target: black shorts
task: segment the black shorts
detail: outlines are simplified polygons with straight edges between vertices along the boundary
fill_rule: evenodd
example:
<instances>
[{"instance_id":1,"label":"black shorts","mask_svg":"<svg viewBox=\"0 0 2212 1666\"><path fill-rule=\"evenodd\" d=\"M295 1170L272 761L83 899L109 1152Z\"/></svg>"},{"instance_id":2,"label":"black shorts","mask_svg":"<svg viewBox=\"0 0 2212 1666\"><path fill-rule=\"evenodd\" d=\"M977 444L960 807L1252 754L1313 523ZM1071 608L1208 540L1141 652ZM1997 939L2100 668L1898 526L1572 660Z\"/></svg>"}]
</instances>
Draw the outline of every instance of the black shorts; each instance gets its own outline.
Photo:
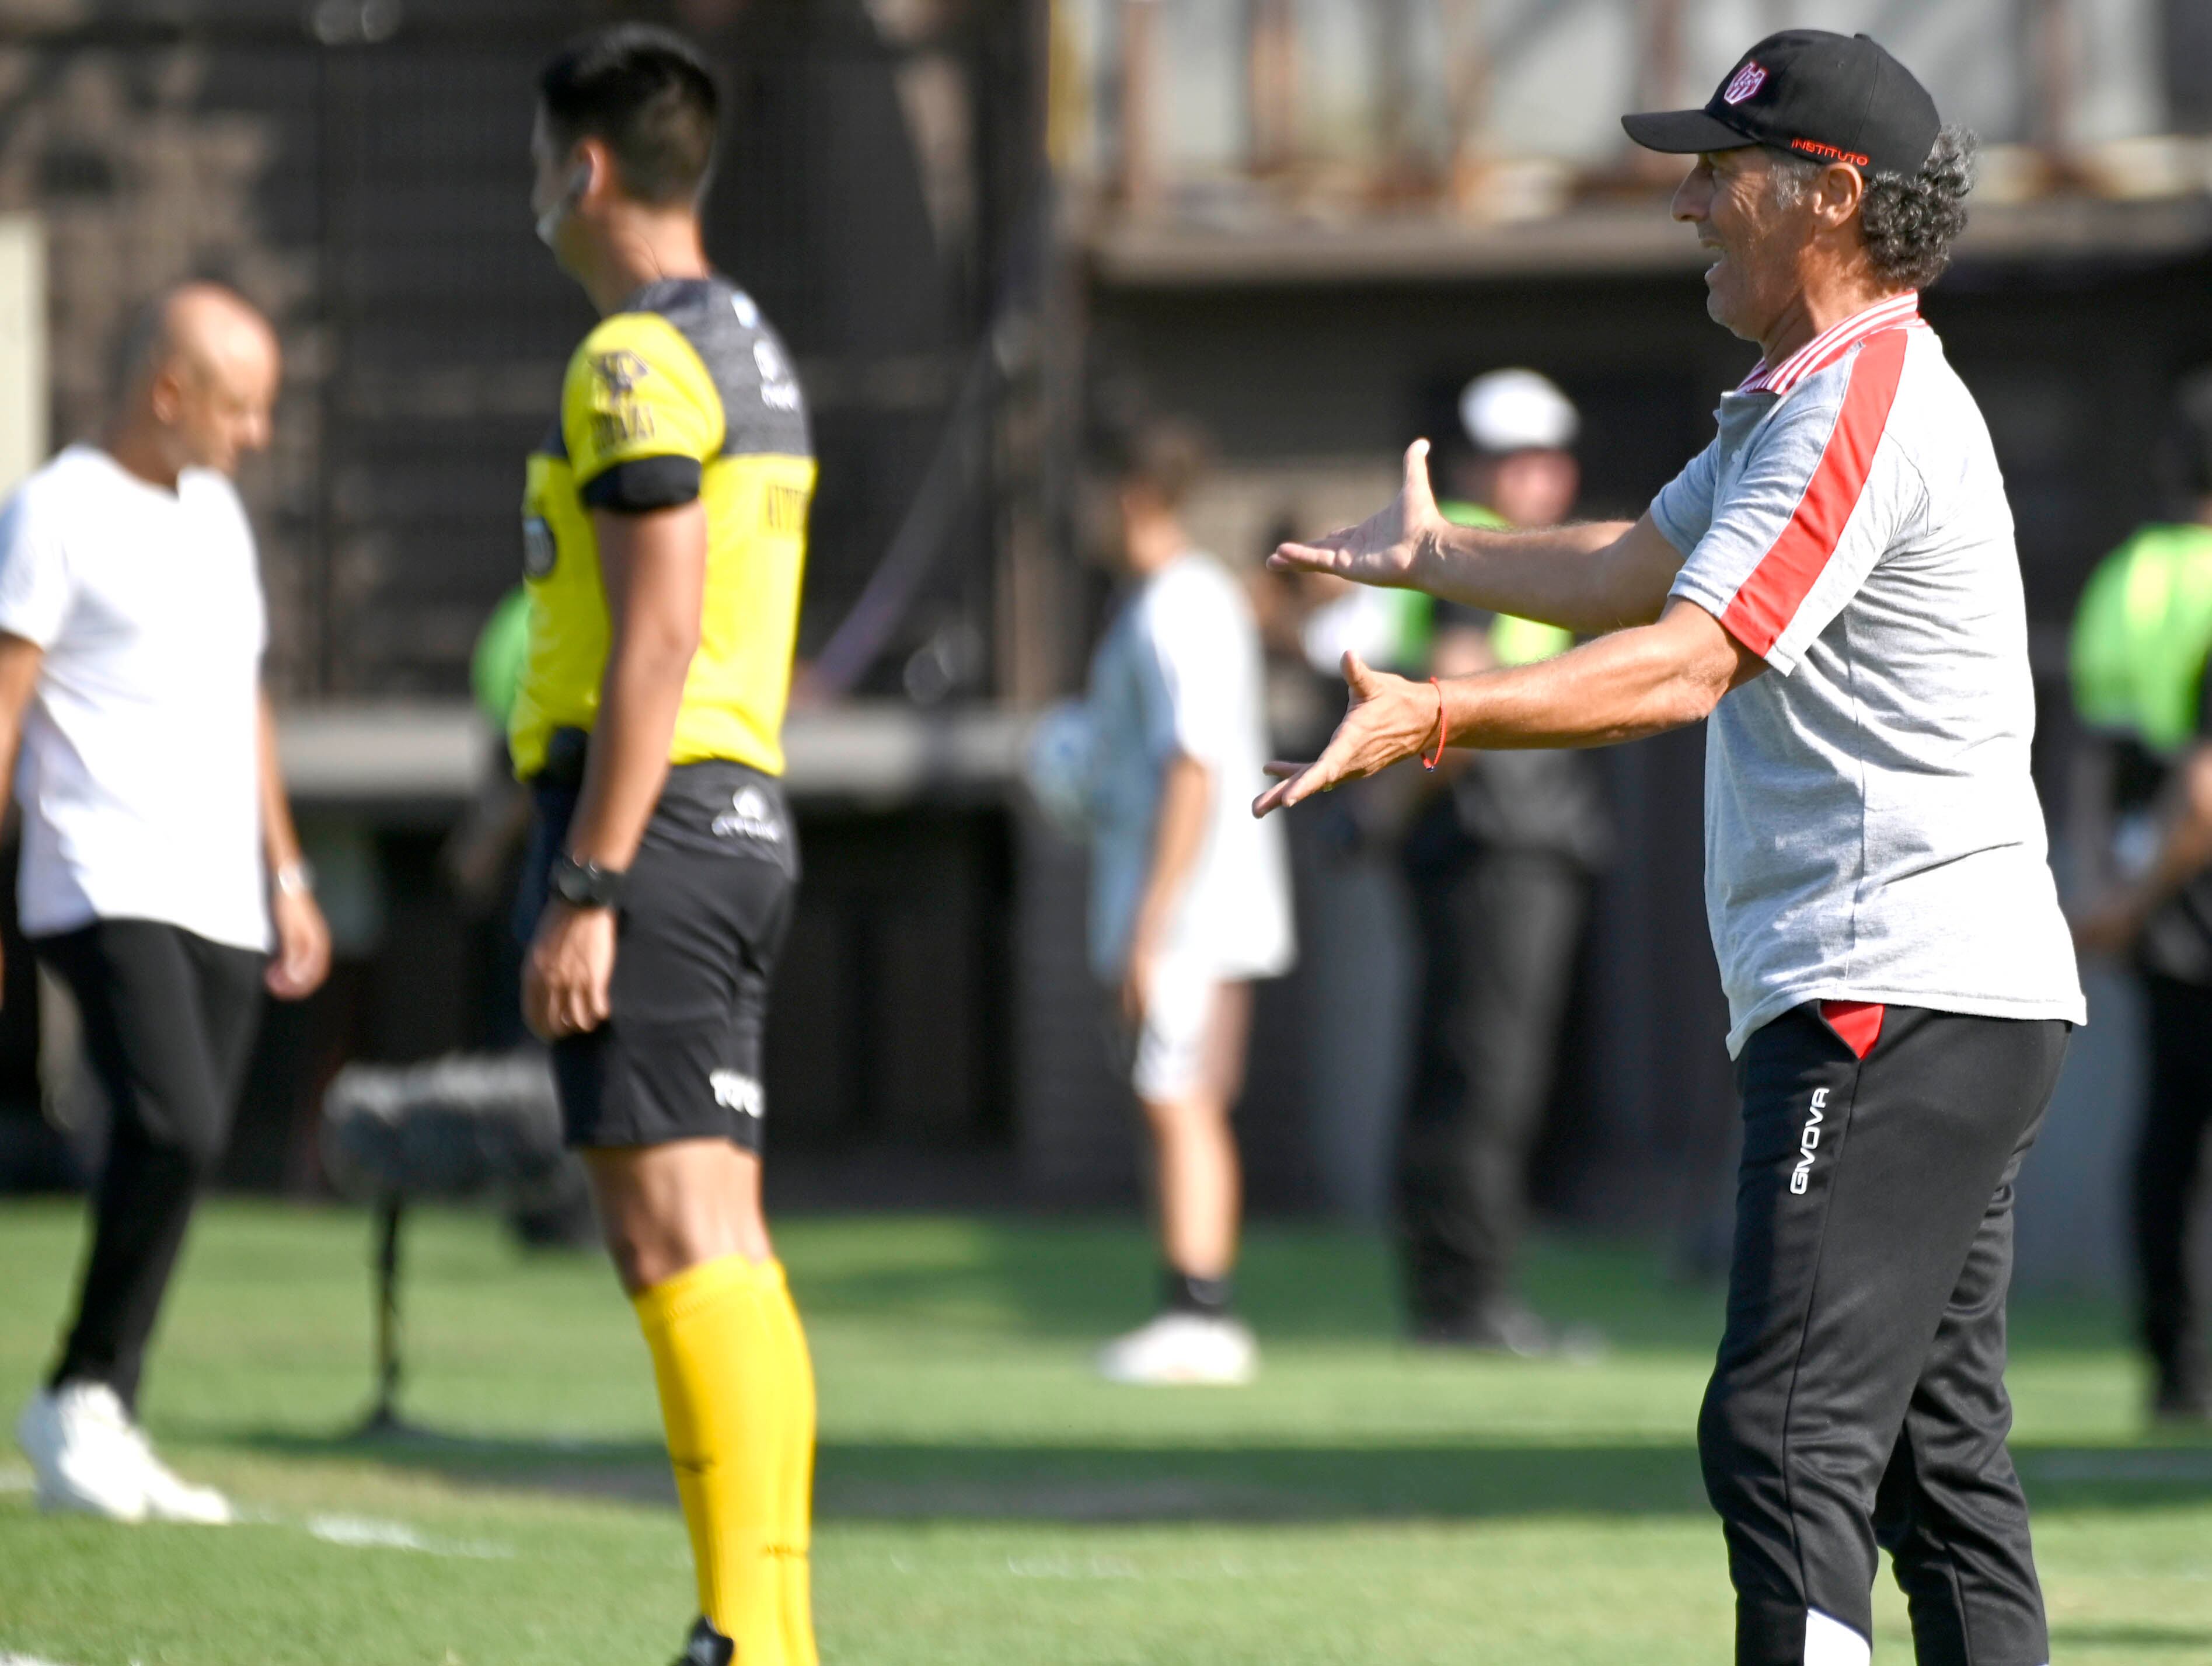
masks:
<instances>
[{"instance_id":1,"label":"black shorts","mask_svg":"<svg viewBox=\"0 0 2212 1666\"><path fill-rule=\"evenodd\" d=\"M761 1150L765 1107L762 1075L763 1035L772 973L793 910L799 864L795 831L780 782L735 761L713 760L672 767L629 871L619 918L609 1020L593 1032L560 1039L551 1049L567 1138L572 1146L644 1146L690 1138L726 1138L752 1152ZM550 864L565 846L577 790L540 779L534 786L538 810L518 904L517 930L527 943L545 902Z\"/></svg>"}]
</instances>

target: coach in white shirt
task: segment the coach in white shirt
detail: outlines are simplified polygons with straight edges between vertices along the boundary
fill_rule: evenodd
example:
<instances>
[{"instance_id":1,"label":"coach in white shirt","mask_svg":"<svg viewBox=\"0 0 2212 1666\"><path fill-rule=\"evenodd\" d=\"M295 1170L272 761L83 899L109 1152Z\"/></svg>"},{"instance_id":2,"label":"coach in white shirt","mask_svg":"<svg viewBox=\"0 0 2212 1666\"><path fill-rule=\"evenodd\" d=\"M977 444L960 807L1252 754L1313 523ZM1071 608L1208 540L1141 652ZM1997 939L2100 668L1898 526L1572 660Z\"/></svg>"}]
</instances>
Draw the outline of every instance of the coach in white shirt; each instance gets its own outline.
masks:
<instances>
[{"instance_id":1,"label":"coach in white shirt","mask_svg":"<svg viewBox=\"0 0 2212 1666\"><path fill-rule=\"evenodd\" d=\"M300 1000L319 986L328 970L329 935L310 891L276 761L273 721L259 682L265 627L253 534L229 477L241 453L265 447L281 369L276 339L264 319L229 290L199 283L178 289L148 313L126 343L116 406L99 442L71 445L21 486L0 516L0 758L10 762L22 818L20 919L39 958L69 985L79 1006L88 1059L115 1115L77 1310L52 1376L21 1415L17 1437L35 1469L40 1505L121 1519L229 1520L221 1493L185 1483L156 1460L135 1418L143 1359L200 1188L223 1150L264 992Z\"/></svg>"},{"instance_id":2,"label":"coach in white shirt","mask_svg":"<svg viewBox=\"0 0 2212 1666\"><path fill-rule=\"evenodd\" d=\"M1920 1666L2046 1666L2051 1651L2024 1496L2007 1448L2005 1301L2012 1260L2013 1186L2084 1007L2029 765L2035 713L2022 586L2003 483L1981 413L1918 313L1917 293L1942 273L1972 178L1972 137L1942 126L1932 99L1902 64L1868 38L1794 29L1766 38L1740 59L1704 109L1628 117L1638 143L1696 157L1674 205L1710 252L1709 311L1764 352L1757 369L1721 402L1716 437L1634 523L1505 533L1448 527L1436 511L1417 449L1400 501L1365 524L1276 561L1438 593L1602 636L1544 664L1421 686L1348 665L1354 702L1322 759L1261 800L1263 811L1445 743L1495 748L1601 745L1706 719L1706 904L1729 1001L1746 1127L1727 1325L1698 1429L1706 1487L1723 1523L1737 1596L1737 1666L1865 1666L1878 1544L1908 1596Z\"/></svg>"}]
</instances>

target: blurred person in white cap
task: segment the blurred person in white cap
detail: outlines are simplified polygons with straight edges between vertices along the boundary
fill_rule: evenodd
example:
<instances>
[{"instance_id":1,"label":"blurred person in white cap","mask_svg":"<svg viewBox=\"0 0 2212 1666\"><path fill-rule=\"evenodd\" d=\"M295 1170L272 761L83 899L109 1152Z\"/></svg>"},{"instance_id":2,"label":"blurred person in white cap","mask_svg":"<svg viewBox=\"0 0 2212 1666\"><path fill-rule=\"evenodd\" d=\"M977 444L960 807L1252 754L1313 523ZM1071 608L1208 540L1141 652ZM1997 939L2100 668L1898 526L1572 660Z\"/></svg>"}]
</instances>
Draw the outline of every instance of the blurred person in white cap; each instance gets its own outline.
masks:
<instances>
[{"instance_id":1,"label":"blurred person in white cap","mask_svg":"<svg viewBox=\"0 0 2212 1666\"><path fill-rule=\"evenodd\" d=\"M243 453L265 448L282 368L276 335L262 315L226 288L191 283L162 297L125 337L114 409L97 441L70 446L20 486L0 516L0 763L9 764L25 830L18 889L21 922L38 959L67 985L81 1014L87 1060L114 1115L111 1150L97 1187L77 1304L57 1363L16 1426L42 1507L131 1521L229 1522L234 1512L220 1492L183 1481L158 1460L136 1417L144 1359L199 1192L222 1154L266 991L287 1000L306 998L326 976L331 945L289 811L259 669L267 634L253 534L230 477Z\"/></svg>"},{"instance_id":2,"label":"blurred person in white cap","mask_svg":"<svg viewBox=\"0 0 2212 1666\"><path fill-rule=\"evenodd\" d=\"M1612 827L1594 761L1578 751L1455 751L1433 775L1400 845L1417 929L1417 1033L1401 1116L1396 1183L1400 1250L1411 1335L1419 1343L1530 1355L1551 1352L1561 1339L1516 1296L1513 1280L1525 1213L1528 1158L1551 1093L1570 985L1593 877L1608 857ZM1580 483L1572 447L1580 427L1577 409L1553 383L1531 369L1509 368L1470 380L1457 404L1466 441L1442 465L1451 494L1438 508L1459 525L1498 528L1559 524L1571 514ZM1571 632L1440 600L1434 611L1429 668L1443 678L1538 662L1573 646Z\"/></svg>"}]
</instances>

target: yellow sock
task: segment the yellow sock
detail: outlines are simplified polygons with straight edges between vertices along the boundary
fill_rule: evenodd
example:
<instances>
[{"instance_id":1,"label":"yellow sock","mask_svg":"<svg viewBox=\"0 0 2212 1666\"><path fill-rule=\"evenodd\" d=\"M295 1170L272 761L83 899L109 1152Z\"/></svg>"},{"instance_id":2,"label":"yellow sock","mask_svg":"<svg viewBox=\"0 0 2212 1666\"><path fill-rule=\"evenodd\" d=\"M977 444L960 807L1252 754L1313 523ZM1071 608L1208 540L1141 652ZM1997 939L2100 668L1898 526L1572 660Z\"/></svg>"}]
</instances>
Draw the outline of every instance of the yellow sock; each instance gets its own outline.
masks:
<instances>
[{"instance_id":1,"label":"yellow sock","mask_svg":"<svg viewBox=\"0 0 2212 1666\"><path fill-rule=\"evenodd\" d=\"M653 1356L673 1470L693 1548L701 1613L737 1644L737 1658L746 1666L813 1666L814 1654L792 1655L787 1645L787 1593L794 1558L789 1546L790 1454L803 1416L811 1449L811 1389L800 1404L789 1361L793 1329L780 1265L732 1256L693 1267L634 1298L641 1325Z\"/></svg>"},{"instance_id":2,"label":"yellow sock","mask_svg":"<svg viewBox=\"0 0 2212 1666\"><path fill-rule=\"evenodd\" d=\"M768 1304L772 1327L778 1334L777 1359L783 1376L782 1399L791 1413L784 1427L777 1519L783 1547L782 1616L786 1666L817 1666L817 1657L811 1620L810 1562L812 1483L816 1443L816 1397L810 1355L800 1320L778 1265Z\"/></svg>"}]
</instances>

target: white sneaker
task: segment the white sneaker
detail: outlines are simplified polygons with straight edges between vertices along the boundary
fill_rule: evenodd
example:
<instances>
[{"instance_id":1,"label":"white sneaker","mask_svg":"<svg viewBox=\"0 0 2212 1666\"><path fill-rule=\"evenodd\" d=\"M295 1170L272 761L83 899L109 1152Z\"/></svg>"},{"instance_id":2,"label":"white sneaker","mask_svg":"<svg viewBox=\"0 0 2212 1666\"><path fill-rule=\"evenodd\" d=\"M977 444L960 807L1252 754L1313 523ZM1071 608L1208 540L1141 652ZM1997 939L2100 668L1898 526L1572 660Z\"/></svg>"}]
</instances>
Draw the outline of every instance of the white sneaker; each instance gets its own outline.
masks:
<instances>
[{"instance_id":1,"label":"white sneaker","mask_svg":"<svg viewBox=\"0 0 2212 1666\"><path fill-rule=\"evenodd\" d=\"M1239 1385L1250 1383L1257 1372L1258 1350L1251 1331L1238 1320L1173 1312L1161 1315L1146 1325L1109 1343L1097 1356L1097 1371L1109 1382L1140 1385Z\"/></svg>"},{"instance_id":2,"label":"white sneaker","mask_svg":"<svg viewBox=\"0 0 2212 1666\"><path fill-rule=\"evenodd\" d=\"M112 1390L104 1384L74 1383L35 1395L21 1415L16 1428L17 1441L35 1471L37 1501L43 1511L85 1512L122 1523L144 1520L149 1508L144 1464L128 1417Z\"/></svg>"},{"instance_id":3,"label":"white sneaker","mask_svg":"<svg viewBox=\"0 0 2212 1666\"><path fill-rule=\"evenodd\" d=\"M226 1525L235 1522L235 1511L227 1498L214 1487L187 1482L160 1461L144 1432L135 1422L127 1425L127 1437L136 1450L140 1465L147 1519L203 1525Z\"/></svg>"}]
</instances>

